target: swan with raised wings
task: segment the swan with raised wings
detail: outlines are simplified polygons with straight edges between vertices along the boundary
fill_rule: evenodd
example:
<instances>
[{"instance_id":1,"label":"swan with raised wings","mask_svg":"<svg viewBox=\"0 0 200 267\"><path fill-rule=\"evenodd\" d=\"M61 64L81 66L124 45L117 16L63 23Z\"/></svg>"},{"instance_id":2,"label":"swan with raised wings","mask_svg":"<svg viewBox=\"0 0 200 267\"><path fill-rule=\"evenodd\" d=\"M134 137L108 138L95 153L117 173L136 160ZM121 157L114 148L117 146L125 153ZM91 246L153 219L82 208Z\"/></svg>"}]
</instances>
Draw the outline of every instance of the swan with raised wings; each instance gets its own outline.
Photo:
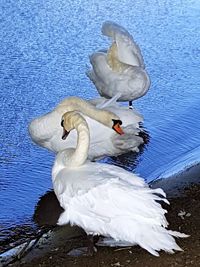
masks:
<instances>
[{"instance_id":1,"label":"swan with raised wings","mask_svg":"<svg viewBox=\"0 0 200 267\"><path fill-rule=\"evenodd\" d=\"M78 134L77 149L67 149L58 153L56 157L52 171L52 180L55 193L64 211L59 217L58 224L63 225L68 223L82 227L88 235L101 235L119 241L140 246L156 256L161 249L172 254L176 250L182 250L176 243L174 237L186 237L185 234L173 231L167 229L168 224L165 215L166 212L158 201L168 202L162 189L150 189L143 179L119 167L106 164L91 162L87 159L90 139L89 136L89 129L86 121L81 115L75 112L67 112L62 117L61 125L63 128L63 133L62 138L65 139L75 127Z\"/></svg>"},{"instance_id":2,"label":"swan with raised wings","mask_svg":"<svg viewBox=\"0 0 200 267\"><path fill-rule=\"evenodd\" d=\"M83 113L90 128L91 138L90 146L88 155L90 159L101 158L99 157L117 155L130 151L138 151L138 147L143 143L143 139L139 135L141 129L138 124L143 120L142 116L134 110L130 110L125 107L121 107L115 102L111 100L107 101L102 99L93 100L90 102L77 97L71 97L64 100L52 111L32 121L29 126L29 132L32 139L35 143L52 151L57 152L70 147L75 147L77 138L74 130L69 137L68 142L61 140L60 135L62 134L62 130L60 126L60 122L62 115L66 112L75 110ZM124 134L120 135L112 130L118 131L116 130L122 131L119 125L123 120L123 127L122 127ZM104 109L95 108L97 107L95 106L104 107Z\"/></svg>"},{"instance_id":3,"label":"swan with raised wings","mask_svg":"<svg viewBox=\"0 0 200 267\"><path fill-rule=\"evenodd\" d=\"M98 91L100 95L107 98L111 98L117 95L118 101L129 101L129 106L132 107L132 101L141 97L146 94L150 86L150 79L146 71L142 55L139 46L134 42L133 37L129 34L127 30L121 26L113 22L108 21L103 24L102 29L102 33L107 36L113 38L113 43L108 51L101 51L93 53L90 57L90 62L92 66L92 69L86 72L87 75L94 84Z\"/></svg>"}]
</instances>

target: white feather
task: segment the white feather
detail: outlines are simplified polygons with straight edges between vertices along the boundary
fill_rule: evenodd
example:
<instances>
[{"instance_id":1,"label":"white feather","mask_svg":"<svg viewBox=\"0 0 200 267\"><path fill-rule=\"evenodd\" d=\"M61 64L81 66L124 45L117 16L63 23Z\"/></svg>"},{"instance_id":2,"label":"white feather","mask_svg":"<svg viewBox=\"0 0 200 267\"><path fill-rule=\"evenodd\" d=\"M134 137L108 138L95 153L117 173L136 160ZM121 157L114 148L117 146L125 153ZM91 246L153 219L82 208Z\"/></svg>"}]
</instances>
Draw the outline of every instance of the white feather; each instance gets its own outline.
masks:
<instances>
[{"instance_id":1,"label":"white feather","mask_svg":"<svg viewBox=\"0 0 200 267\"><path fill-rule=\"evenodd\" d=\"M150 79L145 69L143 58L139 47L134 41L131 35L121 26L113 22L107 22L103 23L102 29L102 33L107 36L111 37L113 41L112 45L108 51L106 52L101 51L95 52L90 56L90 62L92 66L92 69L87 71L86 74L94 84L98 91L100 95L104 97L111 98L118 94L118 101L131 101L141 97L146 94L150 86Z\"/></svg>"},{"instance_id":2,"label":"white feather","mask_svg":"<svg viewBox=\"0 0 200 267\"><path fill-rule=\"evenodd\" d=\"M185 237L187 235L165 229L168 225L165 215L166 212L158 201L166 201L165 196L161 197L156 194L164 194L162 190L151 190L148 186L141 178L118 167L102 164L88 162L84 165L76 169L65 169L57 175L54 181L54 189L60 203L65 210L60 217L58 222L59 226L68 223L82 227L88 234L96 234L111 237L116 241L125 242L129 244L137 244L149 251L153 255L158 256L158 251L163 250L171 253L175 250L181 250L179 246L177 245L173 236L180 237Z\"/></svg>"}]
</instances>

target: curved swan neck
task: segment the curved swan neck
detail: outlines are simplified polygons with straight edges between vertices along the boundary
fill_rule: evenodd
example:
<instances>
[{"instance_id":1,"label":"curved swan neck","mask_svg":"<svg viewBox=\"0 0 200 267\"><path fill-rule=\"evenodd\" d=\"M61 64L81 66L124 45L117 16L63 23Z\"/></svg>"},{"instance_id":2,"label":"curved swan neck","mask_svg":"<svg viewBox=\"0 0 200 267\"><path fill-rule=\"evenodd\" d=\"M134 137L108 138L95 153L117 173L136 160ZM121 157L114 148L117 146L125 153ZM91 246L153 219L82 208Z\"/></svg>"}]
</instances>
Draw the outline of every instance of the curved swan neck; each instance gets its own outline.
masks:
<instances>
[{"instance_id":1,"label":"curved swan neck","mask_svg":"<svg viewBox=\"0 0 200 267\"><path fill-rule=\"evenodd\" d=\"M57 175L62 169L67 168L71 168L78 167L84 164L87 158L88 154L90 139L89 131L87 123L81 115L77 114L73 117L73 125L77 132L77 144L76 149L69 148L58 153L52 169L52 178L55 179Z\"/></svg>"},{"instance_id":2,"label":"curved swan neck","mask_svg":"<svg viewBox=\"0 0 200 267\"><path fill-rule=\"evenodd\" d=\"M70 166L75 167L79 166L85 163L86 160L88 155L89 146L90 140L89 129L85 119L81 118L80 118L75 122L74 126L77 131L77 145L75 150L71 157L70 164Z\"/></svg>"},{"instance_id":3,"label":"curved swan neck","mask_svg":"<svg viewBox=\"0 0 200 267\"><path fill-rule=\"evenodd\" d=\"M75 97L71 97L64 100L58 105L57 110L58 108L60 112L72 111L76 111L80 112L89 117L103 124L108 127L110 127L109 123L111 119L111 117L114 119L119 119L115 114L109 111L98 109L92 104L82 99Z\"/></svg>"}]
</instances>

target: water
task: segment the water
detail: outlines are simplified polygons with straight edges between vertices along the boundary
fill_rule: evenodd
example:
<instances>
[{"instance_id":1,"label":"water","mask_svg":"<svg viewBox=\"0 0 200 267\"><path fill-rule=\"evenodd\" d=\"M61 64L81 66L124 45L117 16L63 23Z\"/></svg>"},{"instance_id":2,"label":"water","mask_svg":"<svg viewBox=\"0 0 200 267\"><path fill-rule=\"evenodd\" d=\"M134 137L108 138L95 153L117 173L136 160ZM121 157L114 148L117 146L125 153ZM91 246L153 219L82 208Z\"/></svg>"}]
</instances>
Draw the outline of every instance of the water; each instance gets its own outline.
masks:
<instances>
[{"instance_id":1,"label":"water","mask_svg":"<svg viewBox=\"0 0 200 267\"><path fill-rule=\"evenodd\" d=\"M108 43L107 39L102 37L100 30L103 21L112 20L127 28L141 47L146 65L152 81L151 89L145 97L136 101L135 105L145 117L145 127L149 133L151 139L136 160L132 153L115 158L107 159L107 163L112 163L141 174L148 182L164 175L168 177L171 173L198 163L200 159L200 124L199 120L200 108L200 87L199 68L200 64L199 33L200 4L198 0L153 1L143 0L131 1L127 0L115 1L75 1L51 0L47 1L31 0L27 1L13 0L2 0L0 4L0 34L1 38L0 47L0 97L1 101L0 162L0 201L1 205L0 222L0 231L3 239L7 236L11 235L13 227L24 224L33 227L32 216L39 197L52 187L51 182L51 171L54 155L44 149L38 147L31 142L27 129L28 123L34 118L51 110L63 97L74 95L89 99L97 96L97 92L85 74L89 62L88 55L100 48L107 47Z\"/></svg>"}]
</instances>

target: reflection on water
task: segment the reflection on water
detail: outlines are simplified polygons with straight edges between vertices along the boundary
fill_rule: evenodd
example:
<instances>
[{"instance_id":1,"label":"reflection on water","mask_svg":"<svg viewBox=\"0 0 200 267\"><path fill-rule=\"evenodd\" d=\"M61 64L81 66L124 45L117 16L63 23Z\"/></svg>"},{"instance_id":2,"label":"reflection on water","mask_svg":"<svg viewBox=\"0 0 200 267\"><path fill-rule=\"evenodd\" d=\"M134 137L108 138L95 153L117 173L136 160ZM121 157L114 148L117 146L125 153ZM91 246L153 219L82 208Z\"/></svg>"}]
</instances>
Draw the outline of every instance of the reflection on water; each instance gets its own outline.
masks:
<instances>
[{"instance_id":1,"label":"reflection on water","mask_svg":"<svg viewBox=\"0 0 200 267\"><path fill-rule=\"evenodd\" d=\"M1 1L0 35L2 39L0 45L0 96L1 100L0 141L0 200L1 204L0 225L0 232L9 234L10 227L22 224L26 224L32 227L31 217L39 197L51 188L51 171L54 155L47 151L32 144L27 131L27 126L30 120L49 111L64 97L71 95L81 96L89 99L97 96L97 92L85 74L88 62L88 55L100 48L107 46L107 38L101 37L100 29L102 22L109 19L117 22L129 30L139 44L143 53L147 69L152 81L151 89L145 97L136 101L135 105L145 117L144 125L150 135L150 140L137 157L132 153L106 160L129 170L138 172L149 181L161 176L167 170L169 174L171 169L182 168L186 165L199 162L199 132L200 95L199 88L200 84L199 71L200 60L199 45L199 20L200 4L197 0L183 1L179 0L149 1L145 0L135 1L126 0L109 2L105 1L81 1L81 3L72 1L40 1L36 0L26 1Z\"/></svg>"}]
</instances>

